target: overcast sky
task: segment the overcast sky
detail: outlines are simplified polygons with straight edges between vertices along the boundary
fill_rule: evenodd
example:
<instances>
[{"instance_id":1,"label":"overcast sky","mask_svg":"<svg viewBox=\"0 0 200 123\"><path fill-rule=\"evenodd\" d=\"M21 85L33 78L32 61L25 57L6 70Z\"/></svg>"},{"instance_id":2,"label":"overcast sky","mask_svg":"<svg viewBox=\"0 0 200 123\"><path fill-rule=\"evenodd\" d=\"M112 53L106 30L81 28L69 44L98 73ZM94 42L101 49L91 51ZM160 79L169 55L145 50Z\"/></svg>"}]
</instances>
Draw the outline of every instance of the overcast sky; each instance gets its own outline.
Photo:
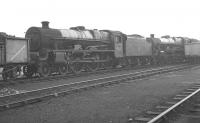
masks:
<instances>
[{"instance_id":1,"label":"overcast sky","mask_svg":"<svg viewBox=\"0 0 200 123\"><path fill-rule=\"evenodd\" d=\"M158 37L163 35L180 36L185 36L200 39L200 5L198 0L1 0L0 3L1 7L0 8L0 32L5 32L9 34L18 36L23 37L27 29L32 26L41 26L40 22L45 20L50 22L50 28L60 28L65 29L74 26L78 26L82 25L89 29L102 29L119 30L127 34L139 34L144 36L148 36L153 33Z\"/></svg>"}]
</instances>

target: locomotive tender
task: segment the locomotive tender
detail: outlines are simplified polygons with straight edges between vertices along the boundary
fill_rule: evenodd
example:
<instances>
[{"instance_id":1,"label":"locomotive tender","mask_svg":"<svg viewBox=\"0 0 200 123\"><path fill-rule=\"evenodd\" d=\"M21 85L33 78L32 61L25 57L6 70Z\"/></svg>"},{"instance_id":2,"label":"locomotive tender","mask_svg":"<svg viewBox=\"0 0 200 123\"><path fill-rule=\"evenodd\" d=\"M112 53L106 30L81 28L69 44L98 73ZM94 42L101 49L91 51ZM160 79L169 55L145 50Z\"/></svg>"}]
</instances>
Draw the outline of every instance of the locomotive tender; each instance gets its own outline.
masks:
<instances>
[{"instance_id":1,"label":"locomotive tender","mask_svg":"<svg viewBox=\"0 0 200 123\"><path fill-rule=\"evenodd\" d=\"M184 47L185 49L185 56L187 61L193 63L199 63L200 61L200 42L195 40L194 38L191 42L191 39L189 42L185 43Z\"/></svg>"},{"instance_id":2,"label":"locomotive tender","mask_svg":"<svg viewBox=\"0 0 200 123\"><path fill-rule=\"evenodd\" d=\"M181 37L174 37L164 36L161 38L154 38L153 33L149 38L145 38L139 35L126 35L121 32L117 31L105 30L96 30L98 29L90 30L86 29L83 26L73 27L69 29L54 29L49 27L49 21L42 21L42 27L30 27L27 31L24 38L19 38L6 35L0 35L1 47L9 47L7 48L1 48L0 52L1 56L1 67L3 67L3 79L11 78L15 78L17 73L23 72L26 77L30 77L35 74L39 74L41 76L46 77L54 73L64 74L73 73L77 74L83 71L95 71L99 69L102 69L119 66L125 66L130 65L130 66L150 64L165 64L177 62L181 62L185 61L185 48L184 46L185 42L188 42L192 40ZM13 60L15 62L9 62ZM23 67L23 69L19 68Z\"/></svg>"},{"instance_id":3,"label":"locomotive tender","mask_svg":"<svg viewBox=\"0 0 200 123\"><path fill-rule=\"evenodd\" d=\"M11 78L15 78L20 70L22 66L26 66L29 62L29 43L28 39L22 38L17 37L8 35L0 32L0 67L4 68L3 69L2 73L2 78L5 79L8 77Z\"/></svg>"}]
</instances>

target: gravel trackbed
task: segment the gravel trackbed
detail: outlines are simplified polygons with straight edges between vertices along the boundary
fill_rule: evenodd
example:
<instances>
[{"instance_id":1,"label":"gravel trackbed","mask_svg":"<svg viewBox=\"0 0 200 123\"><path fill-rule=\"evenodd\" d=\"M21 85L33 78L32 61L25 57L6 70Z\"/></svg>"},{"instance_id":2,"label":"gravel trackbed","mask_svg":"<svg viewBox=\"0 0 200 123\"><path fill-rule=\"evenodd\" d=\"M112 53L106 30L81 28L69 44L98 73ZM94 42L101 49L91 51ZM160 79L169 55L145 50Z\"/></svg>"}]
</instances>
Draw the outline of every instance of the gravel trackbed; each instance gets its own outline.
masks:
<instances>
[{"instance_id":1,"label":"gravel trackbed","mask_svg":"<svg viewBox=\"0 0 200 123\"><path fill-rule=\"evenodd\" d=\"M195 83L199 83L200 77L200 68L191 69L178 72L174 72L155 76L141 80L131 81L106 87L98 88L93 89L62 97L55 98L50 100L9 110L0 112L0 123L126 123L130 119L135 117L151 109L157 105L162 103L187 88L191 86Z\"/></svg>"}]
</instances>

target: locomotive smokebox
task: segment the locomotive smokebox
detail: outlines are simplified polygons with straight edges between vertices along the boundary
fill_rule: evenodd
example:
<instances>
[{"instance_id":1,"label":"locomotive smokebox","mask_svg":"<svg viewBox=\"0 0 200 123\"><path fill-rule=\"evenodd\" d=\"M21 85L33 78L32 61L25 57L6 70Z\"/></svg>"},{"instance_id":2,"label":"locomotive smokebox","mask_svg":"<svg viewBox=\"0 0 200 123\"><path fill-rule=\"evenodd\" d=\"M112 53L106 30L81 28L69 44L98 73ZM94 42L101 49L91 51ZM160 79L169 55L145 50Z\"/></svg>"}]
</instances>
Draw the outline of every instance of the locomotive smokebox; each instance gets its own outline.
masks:
<instances>
[{"instance_id":1,"label":"locomotive smokebox","mask_svg":"<svg viewBox=\"0 0 200 123\"><path fill-rule=\"evenodd\" d=\"M41 22L42 24L42 28L47 29L49 28L49 22L47 21L43 21Z\"/></svg>"}]
</instances>

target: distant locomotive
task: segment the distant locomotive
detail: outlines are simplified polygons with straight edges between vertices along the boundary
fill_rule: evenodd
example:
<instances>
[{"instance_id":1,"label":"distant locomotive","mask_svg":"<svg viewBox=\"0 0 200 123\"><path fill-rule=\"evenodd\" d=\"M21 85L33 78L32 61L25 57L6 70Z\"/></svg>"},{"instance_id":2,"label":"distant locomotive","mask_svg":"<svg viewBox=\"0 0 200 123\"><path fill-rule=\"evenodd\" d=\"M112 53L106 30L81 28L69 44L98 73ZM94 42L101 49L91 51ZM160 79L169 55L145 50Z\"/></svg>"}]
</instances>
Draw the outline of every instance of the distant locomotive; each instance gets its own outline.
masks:
<instances>
[{"instance_id":1,"label":"distant locomotive","mask_svg":"<svg viewBox=\"0 0 200 123\"><path fill-rule=\"evenodd\" d=\"M54 73L64 74L73 73L77 74L83 71L92 71L119 66L129 66L157 64L168 64L172 63L189 61L193 58L197 59L199 51L198 52L199 43L192 43L194 42L198 42L198 40L180 37L176 37L164 36L160 38L155 38L153 33L148 39L136 34L132 35L126 35L119 31L103 30L89 30L82 26L74 27L67 29L57 29L49 28L49 22L45 21L42 23L42 27L32 27L28 29L24 38L20 38L7 35L4 33L0 33L0 65L3 69L2 75L3 79L14 78L19 74L23 72L26 77L31 77L38 74L41 76L46 77ZM192 52L194 48L196 52Z\"/></svg>"},{"instance_id":2,"label":"distant locomotive","mask_svg":"<svg viewBox=\"0 0 200 123\"><path fill-rule=\"evenodd\" d=\"M182 37L177 37L163 36L160 38L154 38L154 35L151 35L151 37L146 39L148 41L152 42L152 49L153 55L156 60L156 64L166 64L170 63L183 62L185 60L184 49L184 44L186 41L186 39Z\"/></svg>"}]
</instances>

